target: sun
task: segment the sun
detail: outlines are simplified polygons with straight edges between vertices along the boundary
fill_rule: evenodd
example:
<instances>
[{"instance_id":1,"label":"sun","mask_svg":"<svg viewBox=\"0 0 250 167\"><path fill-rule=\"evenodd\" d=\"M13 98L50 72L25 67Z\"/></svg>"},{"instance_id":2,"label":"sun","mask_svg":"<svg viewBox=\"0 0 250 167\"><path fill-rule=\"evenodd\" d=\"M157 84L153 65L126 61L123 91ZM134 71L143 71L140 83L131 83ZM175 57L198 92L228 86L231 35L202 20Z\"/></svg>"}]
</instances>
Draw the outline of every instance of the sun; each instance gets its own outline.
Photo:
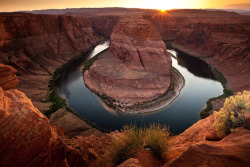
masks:
<instances>
[{"instance_id":1,"label":"sun","mask_svg":"<svg viewBox=\"0 0 250 167\"><path fill-rule=\"evenodd\" d=\"M151 2L146 5L150 8L152 8L157 9L163 12L167 10L181 8L186 2L182 0L156 0L152 1L149 1Z\"/></svg>"},{"instance_id":2,"label":"sun","mask_svg":"<svg viewBox=\"0 0 250 167\"><path fill-rule=\"evenodd\" d=\"M166 12L167 9L158 9L159 11L163 13Z\"/></svg>"}]
</instances>

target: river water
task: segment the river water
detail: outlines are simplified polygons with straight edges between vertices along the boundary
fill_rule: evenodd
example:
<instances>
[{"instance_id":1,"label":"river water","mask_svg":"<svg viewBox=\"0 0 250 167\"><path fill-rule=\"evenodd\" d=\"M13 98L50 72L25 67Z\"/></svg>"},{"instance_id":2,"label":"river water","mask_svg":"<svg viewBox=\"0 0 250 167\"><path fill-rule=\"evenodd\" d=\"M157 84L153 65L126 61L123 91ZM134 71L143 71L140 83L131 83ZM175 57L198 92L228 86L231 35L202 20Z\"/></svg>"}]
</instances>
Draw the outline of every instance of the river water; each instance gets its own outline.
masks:
<instances>
[{"instance_id":1,"label":"river water","mask_svg":"<svg viewBox=\"0 0 250 167\"><path fill-rule=\"evenodd\" d=\"M68 100L68 106L74 110L77 113L97 126L104 129L111 130L119 130L125 125L129 125L134 122L138 125L146 125L152 123L159 123L167 125L174 134L178 134L182 132L200 119L199 112L205 107L207 99L223 94L223 87L217 80L206 63L196 58L183 54L179 53L174 50L168 50L176 58L172 58L172 63L175 68L178 69L185 79L185 85L177 99L165 108L148 114L132 115L125 114L121 112L112 110L106 110L103 106L99 98L86 87L83 80L83 76L81 70L83 61L86 61L103 50L109 47L109 42L107 41L95 47L88 57L81 60L65 71L64 72L58 84L59 95Z\"/></svg>"}]
</instances>

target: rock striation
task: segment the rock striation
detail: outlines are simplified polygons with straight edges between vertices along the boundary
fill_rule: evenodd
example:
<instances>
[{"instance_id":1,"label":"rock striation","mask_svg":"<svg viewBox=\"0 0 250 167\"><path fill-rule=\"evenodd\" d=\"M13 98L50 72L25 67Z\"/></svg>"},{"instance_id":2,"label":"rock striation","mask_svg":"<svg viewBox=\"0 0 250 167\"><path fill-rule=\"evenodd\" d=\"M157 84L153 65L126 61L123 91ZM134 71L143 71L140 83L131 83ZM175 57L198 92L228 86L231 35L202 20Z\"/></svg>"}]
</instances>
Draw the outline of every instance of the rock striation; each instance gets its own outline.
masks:
<instances>
[{"instance_id":1,"label":"rock striation","mask_svg":"<svg viewBox=\"0 0 250 167\"><path fill-rule=\"evenodd\" d=\"M34 107L30 99L23 93L15 89L3 91L3 90L0 86L0 132L1 136L0 141L0 166L46 166L84 166L85 161L84 163L83 159L78 151L72 148L68 147L63 143L58 134L56 129L50 126L48 119L38 109Z\"/></svg>"},{"instance_id":2,"label":"rock striation","mask_svg":"<svg viewBox=\"0 0 250 167\"><path fill-rule=\"evenodd\" d=\"M163 167L171 167L178 166L182 167L189 166L220 166L218 167L235 166L233 167L242 166L247 167L250 162L248 156L250 152L250 139L249 141L250 134L250 130L243 128L238 128L232 133L220 141L209 141L205 138L213 134L213 123L212 125L214 114L205 119L198 122L181 134L170 139L170 145L173 145L168 154L167 158L168 162Z\"/></svg>"},{"instance_id":3,"label":"rock striation","mask_svg":"<svg viewBox=\"0 0 250 167\"><path fill-rule=\"evenodd\" d=\"M100 56L94 63L89 70L84 73L84 80L86 85L89 89L102 97L114 99L120 104L128 106L154 99L166 93L171 83L171 77L170 79L172 65L171 58L167 53L165 44L158 33L150 23L140 17L135 19L129 18L123 18L116 26L111 36L111 42L109 51Z\"/></svg>"},{"instance_id":4,"label":"rock striation","mask_svg":"<svg viewBox=\"0 0 250 167\"><path fill-rule=\"evenodd\" d=\"M228 87L229 88L236 92L250 89L249 88L250 76L250 68L249 70L250 63L249 59L250 53L250 30L249 28L250 24L248 16L238 16L237 14L225 13L225 19L214 17L202 16L205 18L201 20L193 18L188 22L185 22L175 36L172 46L177 49L184 52L189 54L200 58L205 60L208 64L212 64L215 68L223 74L227 81Z\"/></svg>"},{"instance_id":5,"label":"rock striation","mask_svg":"<svg viewBox=\"0 0 250 167\"><path fill-rule=\"evenodd\" d=\"M14 89L17 87L18 83L18 79L16 75L15 75L17 71L17 70L10 66L6 65L0 64L0 88L1 86L3 90Z\"/></svg>"},{"instance_id":6,"label":"rock striation","mask_svg":"<svg viewBox=\"0 0 250 167\"><path fill-rule=\"evenodd\" d=\"M98 43L100 39L93 31L87 20L83 18L77 18L70 16L42 15L38 15L21 13L0 14L0 63L12 66L18 70L19 76L19 89L25 93L31 98L35 106L42 112L48 111L48 105L41 102L45 99L47 92L48 84L51 78L51 74L53 74L56 69L74 57L78 56Z\"/></svg>"}]
</instances>

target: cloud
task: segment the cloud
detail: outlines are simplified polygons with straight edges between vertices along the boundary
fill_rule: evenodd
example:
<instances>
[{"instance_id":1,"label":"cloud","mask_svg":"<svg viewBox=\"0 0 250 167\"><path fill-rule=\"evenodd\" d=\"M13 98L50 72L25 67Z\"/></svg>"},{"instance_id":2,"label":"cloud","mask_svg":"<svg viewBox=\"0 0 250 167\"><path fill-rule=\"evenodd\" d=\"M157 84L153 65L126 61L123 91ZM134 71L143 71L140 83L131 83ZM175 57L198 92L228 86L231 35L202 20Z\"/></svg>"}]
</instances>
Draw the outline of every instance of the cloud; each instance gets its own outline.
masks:
<instances>
[{"instance_id":1,"label":"cloud","mask_svg":"<svg viewBox=\"0 0 250 167\"><path fill-rule=\"evenodd\" d=\"M230 4L225 6L225 8L236 9L249 9L250 11L250 3L242 3L238 4Z\"/></svg>"}]
</instances>

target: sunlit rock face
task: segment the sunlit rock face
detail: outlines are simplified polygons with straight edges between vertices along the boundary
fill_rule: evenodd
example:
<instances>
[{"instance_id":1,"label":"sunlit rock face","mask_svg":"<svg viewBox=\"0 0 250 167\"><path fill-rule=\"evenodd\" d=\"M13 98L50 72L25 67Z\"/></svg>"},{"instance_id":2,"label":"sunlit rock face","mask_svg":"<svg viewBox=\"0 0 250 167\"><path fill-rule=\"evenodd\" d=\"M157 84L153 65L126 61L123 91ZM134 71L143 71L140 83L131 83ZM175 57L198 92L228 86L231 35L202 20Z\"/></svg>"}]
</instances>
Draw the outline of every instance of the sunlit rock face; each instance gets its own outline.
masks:
<instances>
[{"instance_id":1,"label":"sunlit rock face","mask_svg":"<svg viewBox=\"0 0 250 167\"><path fill-rule=\"evenodd\" d=\"M150 22L145 20L140 17L135 18L123 18L116 26L111 36L111 42L109 51L101 55L94 63L89 70L84 73L84 79L87 86L90 90L100 95L110 97L126 105L133 105L133 104L151 100L158 97L167 91L171 82L170 75L172 64L170 56L166 53L166 47L160 36L151 24Z\"/></svg>"},{"instance_id":2,"label":"sunlit rock face","mask_svg":"<svg viewBox=\"0 0 250 167\"><path fill-rule=\"evenodd\" d=\"M79 166L84 165L83 159L79 153L74 149L67 147L61 140L58 134L56 129L50 126L48 119L38 109L34 107L30 99L23 93L15 89L3 91L3 90L0 86L0 149L0 166Z\"/></svg>"},{"instance_id":3,"label":"sunlit rock face","mask_svg":"<svg viewBox=\"0 0 250 167\"><path fill-rule=\"evenodd\" d=\"M121 60L125 65L131 69L150 72L155 73L161 75L169 75L171 67L171 61L170 56L167 55L165 43L162 40L158 32L154 28L149 21L140 18L136 20L128 18L121 20L114 30L111 36L111 43L110 50L113 56L114 56Z\"/></svg>"},{"instance_id":4,"label":"sunlit rock face","mask_svg":"<svg viewBox=\"0 0 250 167\"><path fill-rule=\"evenodd\" d=\"M1 86L3 90L13 89L17 87L18 83L18 79L16 75L14 74L18 71L17 70L10 66L6 65L0 64L0 88Z\"/></svg>"}]
</instances>

